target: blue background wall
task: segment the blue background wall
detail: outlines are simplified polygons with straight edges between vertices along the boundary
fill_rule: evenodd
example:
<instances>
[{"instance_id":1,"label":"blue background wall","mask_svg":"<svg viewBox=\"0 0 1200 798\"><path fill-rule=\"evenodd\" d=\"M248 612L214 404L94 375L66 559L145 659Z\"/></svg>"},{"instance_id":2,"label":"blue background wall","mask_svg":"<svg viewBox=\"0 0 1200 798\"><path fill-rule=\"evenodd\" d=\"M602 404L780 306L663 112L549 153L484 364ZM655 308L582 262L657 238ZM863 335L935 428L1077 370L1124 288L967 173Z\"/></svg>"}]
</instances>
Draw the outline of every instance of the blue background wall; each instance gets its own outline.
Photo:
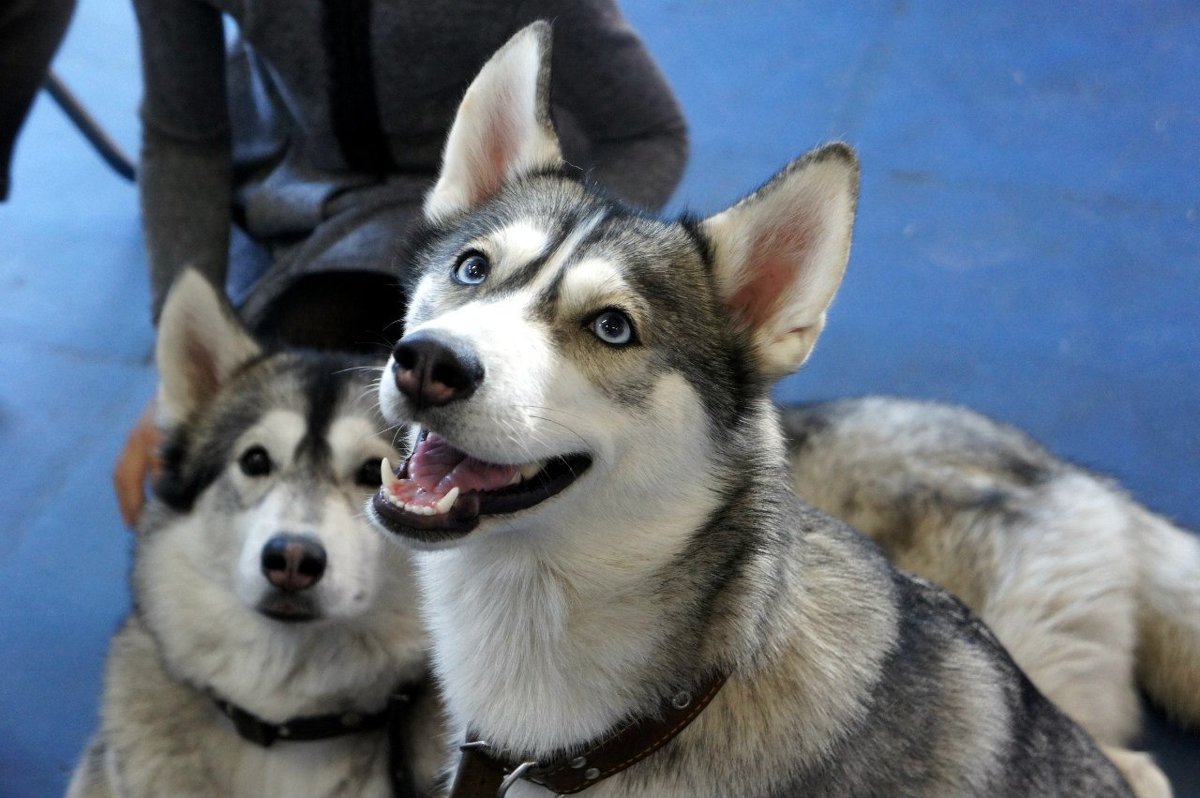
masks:
<instances>
[{"instance_id":1,"label":"blue background wall","mask_svg":"<svg viewBox=\"0 0 1200 798\"><path fill-rule=\"evenodd\" d=\"M760 0L626 0L624 8L655 52L683 102L692 126L693 159L672 207L713 212L754 187L790 159L820 141L841 137L859 148L864 186L850 268L824 337L806 370L783 384L781 398L798 399L885 392L962 402L1022 426L1071 459L1115 476L1153 508L1200 529L1200 90L1200 7L1193 2L1005 3L764 2ZM0 794L20 798L58 794L94 720L106 641L127 606L124 580L130 539L116 512L108 474L128 427L154 389L145 271L134 190L106 170L46 97L41 98L18 146L13 195L0 209L0 716ZM55 67L127 149L136 151L139 84L132 12L114 0L83 0ZM1200 798L1200 737L1179 732L1152 714L1147 743L1163 760L1181 798Z\"/></svg>"}]
</instances>

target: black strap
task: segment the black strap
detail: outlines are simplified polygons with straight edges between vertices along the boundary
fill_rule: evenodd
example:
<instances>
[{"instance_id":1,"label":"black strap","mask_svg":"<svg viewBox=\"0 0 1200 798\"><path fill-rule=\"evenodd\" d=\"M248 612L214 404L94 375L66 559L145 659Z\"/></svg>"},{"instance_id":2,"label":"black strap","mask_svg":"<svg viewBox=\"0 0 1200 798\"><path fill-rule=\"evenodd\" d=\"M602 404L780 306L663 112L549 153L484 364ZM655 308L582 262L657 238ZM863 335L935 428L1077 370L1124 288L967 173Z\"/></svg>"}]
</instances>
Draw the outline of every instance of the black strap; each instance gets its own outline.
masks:
<instances>
[{"instance_id":1,"label":"black strap","mask_svg":"<svg viewBox=\"0 0 1200 798\"><path fill-rule=\"evenodd\" d=\"M381 728L387 723L390 717L390 707L377 712L368 714L352 711L322 715L296 717L277 724L266 721L230 702L220 699L214 699L218 707L233 723L239 735L244 739L264 747L269 747L278 740L293 741L314 741Z\"/></svg>"},{"instance_id":2,"label":"black strap","mask_svg":"<svg viewBox=\"0 0 1200 798\"><path fill-rule=\"evenodd\" d=\"M421 683L402 691L395 691L389 699L388 709L389 769L389 777L393 798L419 798L412 766L413 759L406 726L413 705L420 697L425 683Z\"/></svg>"},{"instance_id":3,"label":"black strap","mask_svg":"<svg viewBox=\"0 0 1200 798\"><path fill-rule=\"evenodd\" d=\"M392 692L385 708L375 713L346 712L293 718L278 724L267 722L233 703L213 696L214 703L233 723L239 735L244 739L263 747L269 747L278 740L291 741L315 741L387 727L388 739L388 772L394 798L418 798L406 728L412 705L420 698L426 685L423 681L401 686Z\"/></svg>"},{"instance_id":4,"label":"black strap","mask_svg":"<svg viewBox=\"0 0 1200 798\"><path fill-rule=\"evenodd\" d=\"M239 706L217 696L213 696L214 703L233 723L238 733L243 739L267 748L278 740L291 741L313 741L378 729L388 725L392 733L408 706L422 688L420 683L398 687L389 697L388 705L373 714L354 711L291 718L281 723L268 722Z\"/></svg>"}]
</instances>

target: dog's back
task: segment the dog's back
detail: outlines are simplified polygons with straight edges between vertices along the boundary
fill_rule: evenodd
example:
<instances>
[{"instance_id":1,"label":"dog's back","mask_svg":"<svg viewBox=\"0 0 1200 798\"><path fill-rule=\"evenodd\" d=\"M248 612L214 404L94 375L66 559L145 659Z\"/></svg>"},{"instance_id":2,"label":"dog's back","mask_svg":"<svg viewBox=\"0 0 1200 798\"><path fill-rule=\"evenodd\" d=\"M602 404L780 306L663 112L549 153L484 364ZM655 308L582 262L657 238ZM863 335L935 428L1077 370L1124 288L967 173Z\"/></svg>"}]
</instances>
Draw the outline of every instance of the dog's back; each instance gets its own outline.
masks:
<instances>
[{"instance_id":1,"label":"dog's back","mask_svg":"<svg viewBox=\"0 0 1200 798\"><path fill-rule=\"evenodd\" d=\"M789 567L776 569L770 590L777 602L758 620L759 644L772 651L777 639L792 638L775 661L736 674L726 703L714 702L715 713L729 713L720 722L734 729L768 721L757 741L776 759L780 780L769 796L819 795L824 796L1126 796L1128 788L1117 769L1106 762L1088 734L1048 702L1015 664L991 631L966 606L937 586L893 569L874 546L855 531L801 502L781 497L780 525L794 532L755 537L765 562L786 562ZM723 750L727 740L709 742L712 751ZM720 772L723 758L714 755L712 768ZM766 584L752 587L751 595L766 593ZM728 781L735 777L727 770L713 778Z\"/></svg>"},{"instance_id":2,"label":"dog's back","mask_svg":"<svg viewBox=\"0 0 1200 798\"><path fill-rule=\"evenodd\" d=\"M1139 712L1135 670L1148 691L1184 724L1200 720L1200 541L1138 505L1113 483L1060 460L1020 431L960 407L883 397L871 397L790 407L783 411L795 488L801 496L872 536L895 564L953 591L987 622L1041 691L1099 740L1142 797L1170 795L1168 782L1148 757L1125 749L1138 730Z\"/></svg>"}]
</instances>

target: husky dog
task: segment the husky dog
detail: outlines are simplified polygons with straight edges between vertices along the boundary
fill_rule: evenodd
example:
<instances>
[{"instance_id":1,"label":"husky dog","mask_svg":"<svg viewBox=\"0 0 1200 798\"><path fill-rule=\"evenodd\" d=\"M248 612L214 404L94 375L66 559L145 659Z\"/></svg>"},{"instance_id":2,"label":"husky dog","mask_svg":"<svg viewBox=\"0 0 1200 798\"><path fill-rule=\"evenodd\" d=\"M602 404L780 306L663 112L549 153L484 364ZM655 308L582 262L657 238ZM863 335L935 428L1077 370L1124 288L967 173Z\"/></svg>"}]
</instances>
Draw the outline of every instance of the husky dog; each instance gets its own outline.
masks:
<instances>
[{"instance_id":1,"label":"husky dog","mask_svg":"<svg viewBox=\"0 0 1200 798\"><path fill-rule=\"evenodd\" d=\"M790 460L797 492L814 505L856 526L874 539L897 566L935 582L957 595L987 623L1040 690L1099 741L1141 797L1171 795L1166 779L1146 755L1124 750L1139 728L1139 708L1134 676L1176 720L1200 726L1200 540L1134 502L1114 484L1060 460L1021 432L962 408L915 401L873 397L788 408L782 417L791 441Z\"/></svg>"},{"instance_id":2,"label":"husky dog","mask_svg":"<svg viewBox=\"0 0 1200 798\"><path fill-rule=\"evenodd\" d=\"M519 33L489 61L466 94L448 139L441 173L425 202L426 225L409 254L415 271L405 337L396 345L380 386L380 404L390 423L412 423L415 449L371 503L378 523L413 549L444 700L463 749L452 795L540 796L586 789L589 796L1128 796L1129 786L1088 735L1036 691L987 628L946 591L892 569L877 548L854 530L795 498L787 469L786 446L768 388L807 359L848 260L858 169L849 147L831 144L796 160L756 193L705 221L660 222L598 194L564 165L547 111L548 27L540 23Z\"/></svg>"},{"instance_id":3,"label":"husky dog","mask_svg":"<svg viewBox=\"0 0 1200 798\"><path fill-rule=\"evenodd\" d=\"M425 678L427 641L419 616L410 562L401 550L385 542L363 515L363 502L380 484L380 460L395 455L372 394L379 363L314 353L265 351L244 331L223 299L196 272L185 272L173 288L161 318L157 352L160 414L168 435L163 472L139 530L132 573L134 611L111 643L99 729L68 788L70 796L384 796L392 794L387 721L409 744L407 756L397 756L398 785L427 785L444 758L432 691L411 692Z\"/></svg>"}]
</instances>

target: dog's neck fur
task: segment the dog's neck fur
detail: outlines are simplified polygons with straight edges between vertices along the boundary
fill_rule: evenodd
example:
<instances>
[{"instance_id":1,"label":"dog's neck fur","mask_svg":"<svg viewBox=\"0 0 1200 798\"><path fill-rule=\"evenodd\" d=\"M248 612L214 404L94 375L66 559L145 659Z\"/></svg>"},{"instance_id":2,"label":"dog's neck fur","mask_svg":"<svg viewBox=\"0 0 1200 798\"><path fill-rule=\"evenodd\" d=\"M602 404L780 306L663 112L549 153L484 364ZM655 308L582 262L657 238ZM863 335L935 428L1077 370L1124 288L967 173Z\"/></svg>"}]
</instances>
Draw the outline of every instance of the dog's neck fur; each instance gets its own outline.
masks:
<instances>
[{"instance_id":1,"label":"dog's neck fur","mask_svg":"<svg viewBox=\"0 0 1200 798\"><path fill-rule=\"evenodd\" d=\"M665 584L661 569L705 544L696 539L728 511L729 498L715 495L702 479L689 476L701 469L719 470L724 462L738 463L745 492L737 498L753 503L765 479L784 480L783 473L767 478L763 464L783 463L784 452L771 407L764 398L733 444L737 451L677 452L676 491L654 502L630 502L628 478L638 481L637 469L618 463L602 484L561 498L565 508L534 528L495 530L464 546L418 556L431 630L453 720L460 727L471 726L497 747L540 756L597 738L627 716L651 710L659 699L755 653L739 642L738 626L752 623L759 596L740 594L736 606L711 606L697 626L695 604L717 575L737 553L709 549L702 557L708 572L698 571L687 584ZM630 518L613 516L613 507L642 510Z\"/></svg>"}]
</instances>

